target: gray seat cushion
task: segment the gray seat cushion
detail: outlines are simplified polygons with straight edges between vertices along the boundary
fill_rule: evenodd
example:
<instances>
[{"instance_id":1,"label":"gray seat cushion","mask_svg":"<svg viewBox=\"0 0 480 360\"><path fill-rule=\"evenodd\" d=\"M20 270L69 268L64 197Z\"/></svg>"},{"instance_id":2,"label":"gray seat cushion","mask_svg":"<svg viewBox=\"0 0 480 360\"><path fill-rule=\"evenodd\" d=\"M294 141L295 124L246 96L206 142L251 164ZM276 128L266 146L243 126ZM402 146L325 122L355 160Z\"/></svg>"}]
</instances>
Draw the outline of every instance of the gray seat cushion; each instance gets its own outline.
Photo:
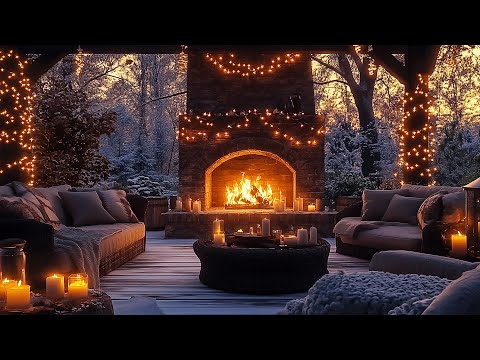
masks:
<instances>
[{"instance_id":1,"label":"gray seat cushion","mask_svg":"<svg viewBox=\"0 0 480 360\"><path fill-rule=\"evenodd\" d=\"M355 237L340 235L341 240L346 243L359 246L364 246L382 250L402 250L421 251L422 235L420 228L414 225L401 224L405 226L393 226L394 222L392 225L383 225L375 229L364 230L357 233Z\"/></svg>"},{"instance_id":2,"label":"gray seat cushion","mask_svg":"<svg viewBox=\"0 0 480 360\"><path fill-rule=\"evenodd\" d=\"M110 224L86 226L82 227L82 230L88 231L101 230L111 230L112 234L103 239L100 245L100 257L101 259L112 254L117 251L130 245L145 237L145 227L144 223L116 223L114 224Z\"/></svg>"}]
</instances>

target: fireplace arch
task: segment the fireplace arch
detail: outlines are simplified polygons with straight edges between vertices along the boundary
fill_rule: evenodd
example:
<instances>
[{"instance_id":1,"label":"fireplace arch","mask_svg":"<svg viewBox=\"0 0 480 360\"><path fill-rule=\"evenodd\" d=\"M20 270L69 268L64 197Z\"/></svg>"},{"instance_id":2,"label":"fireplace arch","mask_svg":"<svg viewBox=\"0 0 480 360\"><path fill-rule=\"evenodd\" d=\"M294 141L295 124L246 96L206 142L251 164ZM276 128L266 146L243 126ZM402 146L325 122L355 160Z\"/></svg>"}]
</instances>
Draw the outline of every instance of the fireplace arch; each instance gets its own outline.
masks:
<instances>
[{"instance_id":1,"label":"fireplace arch","mask_svg":"<svg viewBox=\"0 0 480 360\"><path fill-rule=\"evenodd\" d=\"M247 177L254 178L260 174L262 180L271 184L275 197L279 198L279 190L282 190L283 194L287 198L286 207L293 207L293 200L296 196L296 171L288 162L279 156L271 152L257 149L243 149L245 150L234 151L227 154L214 161L205 171L205 210L217 207L223 207L225 200L225 187L234 183L240 176L243 171Z\"/></svg>"}]
</instances>

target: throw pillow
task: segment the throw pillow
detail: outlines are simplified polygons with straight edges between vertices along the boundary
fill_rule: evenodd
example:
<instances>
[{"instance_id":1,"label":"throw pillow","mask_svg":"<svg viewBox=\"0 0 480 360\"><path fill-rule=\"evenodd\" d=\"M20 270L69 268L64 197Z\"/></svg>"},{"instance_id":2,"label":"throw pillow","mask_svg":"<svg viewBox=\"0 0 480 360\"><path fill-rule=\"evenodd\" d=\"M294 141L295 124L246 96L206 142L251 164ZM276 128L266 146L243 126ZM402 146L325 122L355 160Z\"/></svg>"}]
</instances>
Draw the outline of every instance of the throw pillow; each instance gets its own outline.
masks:
<instances>
[{"instance_id":1,"label":"throw pillow","mask_svg":"<svg viewBox=\"0 0 480 360\"><path fill-rule=\"evenodd\" d=\"M22 196L29 191L28 187L24 183L17 181L13 181L11 184L16 196Z\"/></svg>"},{"instance_id":2,"label":"throw pillow","mask_svg":"<svg viewBox=\"0 0 480 360\"><path fill-rule=\"evenodd\" d=\"M443 196L442 200L443 204L443 210L441 220L443 223L450 224L457 223L461 221L465 218L465 193L462 191L460 192L449 193Z\"/></svg>"},{"instance_id":3,"label":"throw pillow","mask_svg":"<svg viewBox=\"0 0 480 360\"><path fill-rule=\"evenodd\" d=\"M408 190L404 189L386 190L369 190L367 189L363 191L362 198L363 203L362 208L362 216L361 220L381 220L385 213L388 207L391 200L395 194L408 195Z\"/></svg>"},{"instance_id":4,"label":"throw pillow","mask_svg":"<svg viewBox=\"0 0 480 360\"><path fill-rule=\"evenodd\" d=\"M117 222L124 223L138 223L139 221L133 212L129 203L126 197L126 192L122 190L96 190L101 200L104 207L108 212Z\"/></svg>"},{"instance_id":5,"label":"throw pillow","mask_svg":"<svg viewBox=\"0 0 480 360\"><path fill-rule=\"evenodd\" d=\"M455 280L448 285L427 308L423 313L423 315L480 315L480 270L477 268L464 272L461 277Z\"/></svg>"},{"instance_id":6,"label":"throw pillow","mask_svg":"<svg viewBox=\"0 0 480 360\"><path fill-rule=\"evenodd\" d=\"M11 187L11 183L3 186L0 186L0 196L15 196L15 193L12 186Z\"/></svg>"},{"instance_id":7,"label":"throw pillow","mask_svg":"<svg viewBox=\"0 0 480 360\"><path fill-rule=\"evenodd\" d=\"M62 200L64 207L68 214L72 217L74 227L101 224L110 224L115 223L115 219L103 208L102 203L97 193L98 192L74 192L68 191L64 192L60 191L59 194Z\"/></svg>"},{"instance_id":8,"label":"throw pillow","mask_svg":"<svg viewBox=\"0 0 480 360\"><path fill-rule=\"evenodd\" d=\"M427 223L439 221L441 220L443 204L442 206L442 197L449 192L443 191L439 191L425 199L418 209L417 218L418 223L422 231Z\"/></svg>"},{"instance_id":9,"label":"throw pillow","mask_svg":"<svg viewBox=\"0 0 480 360\"><path fill-rule=\"evenodd\" d=\"M417 215L420 205L424 202L424 198L408 197L395 194L392 198L384 215L382 218L382 221L391 222L397 222L408 223L412 225L417 225Z\"/></svg>"},{"instance_id":10,"label":"throw pillow","mask_svg":"<svg viewBox=\"0 0 480 360\"><path fill-rule=\"evenodd\" d=\"M0 197L0 218L30 219L44 222L45 220L42 214L38 208L33 204L28 202L28 200L17 197Z\"/></svg>"},{"instance_id":11,"label":"throw pillow","mask_svg":"<svg viewBox=\"0 0 480 360\"><path fill-rule=\"evenodd\" d=\"M50 201L50 203L55 214L58 217L61 224L67 225L69 222L68 216L63 208L61 199L59 195L59 191L67 191L71 188L70 185L57 185L59 186L54 186L46 188L35 188L37 192Z\"/></svg>"}]
</instances>

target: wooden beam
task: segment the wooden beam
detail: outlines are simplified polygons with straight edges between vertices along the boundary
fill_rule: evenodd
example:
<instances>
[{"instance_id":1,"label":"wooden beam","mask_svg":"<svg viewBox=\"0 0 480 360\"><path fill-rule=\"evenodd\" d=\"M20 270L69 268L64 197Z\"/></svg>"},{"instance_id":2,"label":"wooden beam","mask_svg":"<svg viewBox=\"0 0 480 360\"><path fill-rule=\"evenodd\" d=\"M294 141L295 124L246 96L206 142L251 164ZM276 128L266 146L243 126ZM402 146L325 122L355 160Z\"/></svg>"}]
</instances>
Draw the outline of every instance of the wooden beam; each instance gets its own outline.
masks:
<instances>
[{"instance_id":1,"label":"wooden beam","mask_svg":"<svg viewBox=\"0 0 480 360\"><path fill-rule=\"evenodd\" d=\"M368 53L375 61L375 62L383 67L393 76L401 83L405 85L408 81L407 76L407 72L404 65L398 60L390 53L378 46L374 46L372 50Z\"/></svg>"}]
</instances>

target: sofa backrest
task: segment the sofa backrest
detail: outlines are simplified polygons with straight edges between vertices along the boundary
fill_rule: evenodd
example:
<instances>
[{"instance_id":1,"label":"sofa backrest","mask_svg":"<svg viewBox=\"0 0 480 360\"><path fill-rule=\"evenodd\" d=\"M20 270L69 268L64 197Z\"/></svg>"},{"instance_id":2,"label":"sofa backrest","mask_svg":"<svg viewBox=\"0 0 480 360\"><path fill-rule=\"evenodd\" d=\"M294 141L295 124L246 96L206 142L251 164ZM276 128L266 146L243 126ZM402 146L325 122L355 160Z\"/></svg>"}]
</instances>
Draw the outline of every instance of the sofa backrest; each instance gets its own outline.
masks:
<instances>
[{"instance_id":1,"label":"sofa backrest","mask_svg":"<svg viewBox=\"0 0 480 360\"><path fill-rule=\"evenodd\" d=\"M463 191L462 187L442 186L427 186L421 185L403 184L401 188L408 190L409 196L421 198L426 198L436 193L441 190L447 191L448 193Z\"/></svg>"}]
</instances>

